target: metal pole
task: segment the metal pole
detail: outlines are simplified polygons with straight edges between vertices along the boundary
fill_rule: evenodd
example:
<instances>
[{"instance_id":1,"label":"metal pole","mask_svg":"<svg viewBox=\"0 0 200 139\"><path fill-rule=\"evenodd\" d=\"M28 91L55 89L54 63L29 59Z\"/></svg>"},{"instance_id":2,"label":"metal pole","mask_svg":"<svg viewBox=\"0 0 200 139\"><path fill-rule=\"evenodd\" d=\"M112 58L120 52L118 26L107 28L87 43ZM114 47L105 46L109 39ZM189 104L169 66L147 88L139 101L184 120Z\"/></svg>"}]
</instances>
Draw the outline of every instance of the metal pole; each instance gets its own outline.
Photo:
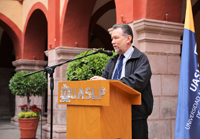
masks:
<instances>
[{"instance_id":1,"label":"metal pole","mask_svg":"<svg viewBox=\"0 0 200 139\"><path fill-rule=\"evenodd\" d=\"M50 82L51 96L51 122L50 135L50 139L52 139L53 123L53 96L54 84L53 73L51 73L50 76Z\"/></svg>"}]
</instances>

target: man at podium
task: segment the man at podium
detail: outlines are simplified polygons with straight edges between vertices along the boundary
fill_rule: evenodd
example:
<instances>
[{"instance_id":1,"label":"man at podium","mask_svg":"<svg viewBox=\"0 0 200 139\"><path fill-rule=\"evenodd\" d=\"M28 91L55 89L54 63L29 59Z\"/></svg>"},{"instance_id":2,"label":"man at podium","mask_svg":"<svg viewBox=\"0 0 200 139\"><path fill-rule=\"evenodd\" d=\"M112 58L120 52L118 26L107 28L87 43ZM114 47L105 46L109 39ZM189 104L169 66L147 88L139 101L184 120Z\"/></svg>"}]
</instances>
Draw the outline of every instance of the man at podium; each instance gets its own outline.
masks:
<instances>
[{"instance_id":1,"label":"man at podium","mask_svg":"<svg viewBox=\"0 0 200 139\"><path fill-rule=\"evenodd\" d=\"M133 39L133 35L132 30L130 26L126 24L115 24L112 28L111 38L112 40L112 44L116 53L118 53L118 55L112 57L109 61L105 68L103 73L102 76L95 76L90 79L91 80L104 80L109 79L118 80L129 86L134 89L140 92L142 97L142 104L140 105L132 105L132 139L148 139L148 130L147 119L150 114L151 114L153 107L153 98L150 81L151 75L152 75L149 62L147 56L136 48L135 46L132 46Z\"/></svg>"}]
</instances>

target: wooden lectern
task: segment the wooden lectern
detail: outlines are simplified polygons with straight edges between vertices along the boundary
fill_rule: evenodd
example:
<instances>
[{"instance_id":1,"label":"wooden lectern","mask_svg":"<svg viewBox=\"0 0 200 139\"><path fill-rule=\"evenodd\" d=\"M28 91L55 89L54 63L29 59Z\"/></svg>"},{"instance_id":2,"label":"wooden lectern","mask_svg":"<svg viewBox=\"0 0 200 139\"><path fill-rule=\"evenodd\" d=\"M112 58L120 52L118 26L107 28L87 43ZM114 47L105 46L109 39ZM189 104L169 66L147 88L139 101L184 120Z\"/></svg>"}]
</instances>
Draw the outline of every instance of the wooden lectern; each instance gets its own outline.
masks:
<instances>
[{"instance_id":1,"label":"wooden lectern","mask_svg":"<svg viewBox=\"0 0 200 139\"><path fill-rule=\"evenodd\" d=\"M131 105L141 105L141 93L140 93L128 86L116 80L97 80L93 81L87 80L89 81L67 81L58 83L58 104L63 104L67 105L67 132L67 139L132 139L132 130L131 109Z\"/></svg>"}]
</instances>

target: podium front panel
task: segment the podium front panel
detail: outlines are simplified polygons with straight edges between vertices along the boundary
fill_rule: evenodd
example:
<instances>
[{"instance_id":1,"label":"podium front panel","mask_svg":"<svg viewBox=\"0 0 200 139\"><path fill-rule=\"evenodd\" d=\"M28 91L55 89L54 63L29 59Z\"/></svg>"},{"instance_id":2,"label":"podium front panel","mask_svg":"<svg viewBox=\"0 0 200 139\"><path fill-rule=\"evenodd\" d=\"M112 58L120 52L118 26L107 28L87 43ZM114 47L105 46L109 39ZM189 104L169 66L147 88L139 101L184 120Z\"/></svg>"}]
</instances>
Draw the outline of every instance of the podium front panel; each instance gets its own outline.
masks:
<instances>
[{"instance_id":1,"label":"podium front panel","mask_svg":"<svg viewBox=\"0 0 200 139\"><path fill-rule=\"evenodd\" d=\"M87 80L89 81L73 81L59 82L58 85L58 104L71 105L83 105L102 106L109 106L110 94L109 96L110 90L109 81L102 80L100 81L91 81Z\"/></svg>"},{"instance_id":2,"label":"podium front panel","mask_svg":"<svg viewBox=\"0 0 200 139\"><path fill-rule=\"evenodd\" d=\"M141 93L140 93L126 85L121 82L113 80L93 80L91 81L74 81L58 82L58 104L62 104L67 105L67 115L66 119L67 119L66 123L67 127L66 131L67 133L67 139L127 139L131 139L132 137L131 131L132 127L131 110L131 105L141 105Z\"/></svg>"}]
</instances>

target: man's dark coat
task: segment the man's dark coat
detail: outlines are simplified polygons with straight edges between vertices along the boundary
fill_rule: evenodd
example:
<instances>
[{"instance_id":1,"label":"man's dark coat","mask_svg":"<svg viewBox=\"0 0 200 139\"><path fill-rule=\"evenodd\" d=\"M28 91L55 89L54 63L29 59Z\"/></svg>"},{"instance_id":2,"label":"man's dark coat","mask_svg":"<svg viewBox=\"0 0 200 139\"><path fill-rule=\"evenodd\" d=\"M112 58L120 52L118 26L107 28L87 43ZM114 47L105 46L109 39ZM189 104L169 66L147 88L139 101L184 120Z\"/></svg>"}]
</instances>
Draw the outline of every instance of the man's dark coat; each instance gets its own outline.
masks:
<instances>
[{"instance_id":1,"label":"man's dark coat","mask_svg":"<svg viewBox=\"0 0 200 139\"><path fill-rule=\"evenodd\" d=\"M134 47L134 51L130 58L126 63L125 68L125 77L122 78L118 81L120 81L136 90L140 92L142 96L142 105L132 105L132 119L134 120L143 119L147 119L147 117L151 114L153 107L153 97L151 89L150 79L152 74L151 71L149 62L147 56L136 48L136 47L132 46ZM112 77L113 71L119 55L116 55L111 58L106 66L102 75L102 77L106 78L107 79L111 79Z\"/></svg>"}]
</instances>

